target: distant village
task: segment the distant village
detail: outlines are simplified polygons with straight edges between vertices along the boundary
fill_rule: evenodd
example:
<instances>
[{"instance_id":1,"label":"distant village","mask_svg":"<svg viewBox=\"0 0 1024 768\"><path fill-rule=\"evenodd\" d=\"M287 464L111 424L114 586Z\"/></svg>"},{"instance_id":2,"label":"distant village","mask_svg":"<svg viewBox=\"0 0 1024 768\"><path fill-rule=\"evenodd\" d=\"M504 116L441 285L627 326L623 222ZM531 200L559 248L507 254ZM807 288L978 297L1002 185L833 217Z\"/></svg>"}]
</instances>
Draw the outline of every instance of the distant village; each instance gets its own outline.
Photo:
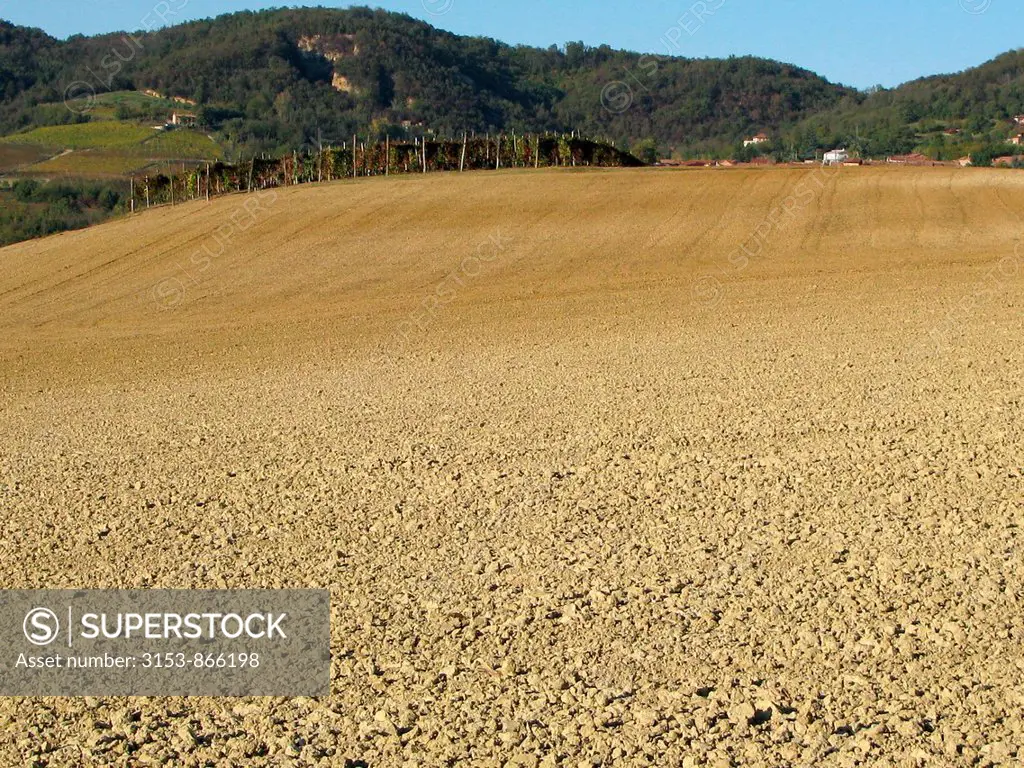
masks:
<instances>
[{"instance_id":1,"label":"distant village","mask_svg":"<svg viewBox=\"0 0 1024 768\"><path fill-rule=\"evenodd\" d=\"M768 155L757 155L746 161L730 160L710 160L696 159L684 160L669 158L661 159L654 165L664 167L726 167L749 166L802 166L820 164L824 166L853 166L876 165L960 167L970 167L973 159L969 155L950 161L937 160L920 153L887 156L884 160L864 158L846 148L836 148L823 153L819 159L787 162L782 162ZM1024 115L1018 115L1012 118L1015 133L1007 139L1007 145L1024 146ZM763 131L743 140L743 148L758 147L771 144L773 138ZM1021 155L1006 155L993 158L992 165L998 167L1013 167L1021 165L1024 159ZM957 128L949 128L944 131L945 136L954 137L962 132Z\"/></svg>"}]
</instances>

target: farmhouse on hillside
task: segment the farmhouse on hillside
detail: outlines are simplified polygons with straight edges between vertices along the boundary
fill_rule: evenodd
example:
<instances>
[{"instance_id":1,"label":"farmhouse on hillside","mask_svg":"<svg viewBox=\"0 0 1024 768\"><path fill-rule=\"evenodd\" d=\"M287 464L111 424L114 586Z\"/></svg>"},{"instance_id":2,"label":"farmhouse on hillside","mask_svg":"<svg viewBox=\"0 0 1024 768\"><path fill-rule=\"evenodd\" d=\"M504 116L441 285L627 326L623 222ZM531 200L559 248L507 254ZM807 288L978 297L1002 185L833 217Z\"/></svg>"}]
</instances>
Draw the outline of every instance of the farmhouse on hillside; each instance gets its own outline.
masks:
<instances>
[{"instance_id":1,"label":"farmhouse on hillside","mask_svg":"<svg viewBox=\"0 0 1024 768\"><path fill-rule=\"evenodd\" d=\"M748 139L743 142L744 147L754 146L769 142L770 140L769 136L762 132Z\"/></svg>"},{"instance_id":2,"label":"farmhouse on hillside","mask_svg":"<svg viewBox=\"0 0 1024 768\"><path fill-rule=\"evenodd\" d=\"M175 126L188 127L195 127L197 123L197 114L186 112L173 112L171 116L170 124Z\"/></svg>"},{"instance_id":3,"label":"farmhouse on hillside","mask_svg":"<svg viewBox=\"0 0 1024 768\"><path fill-rule=\"evenodd\" d=\"M849 155L846 149L835 149L825 153L823 160L823 165L830 166L842 163L849 159Z\"/></svg>"},{"instance_id":4,"label":"farmhouse on hillside","mask_svg":"<svg viewBox=\"0 0 1024 768\"><path fill-rule=\"evenodd\" d=\"M1020 145L1024 144L1024 133L1019 133L1014 136L1010 138L1009 143L1016 145Z\"/></svg>"}]
</instances>

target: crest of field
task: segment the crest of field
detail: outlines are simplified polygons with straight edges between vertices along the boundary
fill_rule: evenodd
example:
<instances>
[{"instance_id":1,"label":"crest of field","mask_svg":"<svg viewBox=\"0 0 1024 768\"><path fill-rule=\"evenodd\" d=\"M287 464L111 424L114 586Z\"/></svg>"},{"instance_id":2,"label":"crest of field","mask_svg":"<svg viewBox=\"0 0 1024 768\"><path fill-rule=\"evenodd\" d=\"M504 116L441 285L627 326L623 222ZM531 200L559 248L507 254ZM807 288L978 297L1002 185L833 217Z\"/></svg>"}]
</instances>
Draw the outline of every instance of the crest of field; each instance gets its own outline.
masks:
<instances>
[{"instance_id":1,"label":"crest of field","mask_svg":"<svg viewBox=\"0 0 1024 768\"><path fill-rule=\"evenodd\" d=\"M659 319L681 329L719 323L734 315L751 323L766 306L821 304L835 309L867 298L888 302L935 292L943 297L1012 250L1021 227L1023 177L1009 171L939 168L763 169L759 170L550 170L358 180L280 189L262 196L236 195L155 210L90 229L3 248L4 271L0 279L4 343L11 348L47 340L86 343L122 338L124 355L139 338L164 340L169 347L245 336L247 346L280 341L380 346L390 344L403 321L428 307L430 318L410 336L417 345L439 342L456 334L499 335L541 326L566 328L617 317ZM168 280L182 289L172 306L163 306L156 292ZM454 285L438 308L430 298L442 283ZM482 265L466 261L483 251L489 256ZM693 286L712 281L714 297ZM502 243L499 253L488 252L496 238Z\"/></svg>"}]
</instances>

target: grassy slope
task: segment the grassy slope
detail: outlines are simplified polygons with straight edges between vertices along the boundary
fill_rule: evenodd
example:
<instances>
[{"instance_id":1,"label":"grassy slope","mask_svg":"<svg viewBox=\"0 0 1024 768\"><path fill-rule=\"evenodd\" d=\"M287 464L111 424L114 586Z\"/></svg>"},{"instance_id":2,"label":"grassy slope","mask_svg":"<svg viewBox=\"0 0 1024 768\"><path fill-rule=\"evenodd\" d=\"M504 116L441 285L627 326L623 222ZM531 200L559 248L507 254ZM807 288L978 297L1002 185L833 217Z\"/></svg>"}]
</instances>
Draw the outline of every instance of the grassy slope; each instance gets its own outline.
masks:
<instances>
[{"instance_id":1,"label":"grassy slope","mask_svg":"<svg viewBox=\"0 0 1024 768\"><path fill-rule=\"evenodd\" d=\"M156 114L169 116L177 106L169 100L155 99L139 92L123 91L98 95L89 108L90 122L76 124L45 126L0 138L0 172L18 171L30 174L59 174L72 178L101 178L120 177L168 162L209 161L223 158L223 150L217 142L200 131L180 128L169 131L158 131L153 128L165 118L147 120L134 119L118 120L115 116L119 106L135 110L153 110ZM86 103L71 102L70 108L83 109Z\"/></svg>"},{"instance_id":2,"label":"grassy slope","mask_svg":"<svg viewBox=\"0 0 1024 768\"><path fill-rule=\"evenodd\" d=\"M25 143L67 149L106 149L123 150L138 147L153 136L154 128L114 121L103 121L69 125L43 127L5 137L5 141L13 143Z\"/></svg>"}]
</instances>

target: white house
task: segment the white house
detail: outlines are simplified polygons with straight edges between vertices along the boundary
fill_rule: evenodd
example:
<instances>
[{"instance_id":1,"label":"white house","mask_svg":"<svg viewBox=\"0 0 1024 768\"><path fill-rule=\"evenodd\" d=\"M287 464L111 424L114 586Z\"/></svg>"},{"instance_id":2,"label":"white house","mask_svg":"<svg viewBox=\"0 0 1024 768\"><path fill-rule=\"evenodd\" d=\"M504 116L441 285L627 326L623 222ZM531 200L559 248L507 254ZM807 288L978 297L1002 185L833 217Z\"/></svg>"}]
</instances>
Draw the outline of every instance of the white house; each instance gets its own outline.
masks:
<instances>
[{"instance_id":1,"label":"white house","mask_svg":"<svg viewBox=\"0 0 1024 768\"><path fill-rule=\"evenodd\" d=\"M771 138L762 132L749 139L744 140L743 144L745 148L752 145L757 145L769 142Z\"/></svg>"},{"instance_id":2,"label":"white house","mask_svg":"<svg viewBox=\"0 0 1024 768\"><path fill-rule=\"evenodd\" d=\"M197 114L186 112L173 112L171 116L170 123L172 125L178 126L195 127L197 120Z\"/></svg>"},{"instance_id":3,"label":"white house","mask_svg":"<svg viewBox=\"0 0 1024 768\"><path fill-rule=\"evenodd\" d=\"M840 164L849 159L849 153L844 149L835 149L825 153L823 161L823 165L827 166L832 165Z\"/></svg>"}]
</instances>

